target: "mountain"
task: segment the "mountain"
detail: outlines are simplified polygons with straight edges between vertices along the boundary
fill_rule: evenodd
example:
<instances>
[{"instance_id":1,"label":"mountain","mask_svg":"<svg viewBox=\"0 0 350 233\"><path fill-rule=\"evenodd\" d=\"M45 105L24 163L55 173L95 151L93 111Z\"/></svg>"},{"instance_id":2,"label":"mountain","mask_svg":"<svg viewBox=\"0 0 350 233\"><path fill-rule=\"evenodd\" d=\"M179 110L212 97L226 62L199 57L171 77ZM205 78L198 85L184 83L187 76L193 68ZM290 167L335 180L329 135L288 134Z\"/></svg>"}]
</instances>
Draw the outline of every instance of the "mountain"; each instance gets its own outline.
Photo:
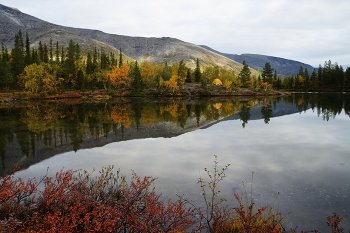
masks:
<instances>
[{"instance_id":1,"label":"mountain","mask_svg":"<svg viewBox=\"0 0 350 233\"><path fill-rule=\"evenodd\" d=\"M285 76L289 74L295 76L298 72L301 66L307 69L310 75L314 68L307 64L292 60L276 57L264 55L252 54L240 54L242 55L232 54L222 53L215 50L205 45L201 45L201 47L222 55L228 58L236 61L241 63L245 60L249 67L262 72L266 62L270 63L272 68L276 70L277 74Z\"/></svg>"},{"instance_id":2,"label":"mountain","mask_svg":"<svg viewBox=\"0 0 350 233\"><path fill-rule=\"evenodd\" d=\"M4 43L10 50L13 46L14 35L20 30L23 34L28 33L31 42L31 46L37 46L39 42L48 43L51 37L54 43L59 42L59 44L67 46L70 39L72 39L84 48L91 48L96 47L100 49L116 51L121 49L123 53L131 58L141 62L145 60L157 63L162 63L166 62L169 64L183 60L188 67L196 67L196 59L198 58L202 66L213 65L225 66L239 71L242 67L241 63L232 60L226 57L196 45L173 38L165 37L160 38L134 37L104 33L103 31L75 28L62 26L47 22L24 13L16 9L5 6L0 4L0 42Z\"/></svg>"}]
</instances>

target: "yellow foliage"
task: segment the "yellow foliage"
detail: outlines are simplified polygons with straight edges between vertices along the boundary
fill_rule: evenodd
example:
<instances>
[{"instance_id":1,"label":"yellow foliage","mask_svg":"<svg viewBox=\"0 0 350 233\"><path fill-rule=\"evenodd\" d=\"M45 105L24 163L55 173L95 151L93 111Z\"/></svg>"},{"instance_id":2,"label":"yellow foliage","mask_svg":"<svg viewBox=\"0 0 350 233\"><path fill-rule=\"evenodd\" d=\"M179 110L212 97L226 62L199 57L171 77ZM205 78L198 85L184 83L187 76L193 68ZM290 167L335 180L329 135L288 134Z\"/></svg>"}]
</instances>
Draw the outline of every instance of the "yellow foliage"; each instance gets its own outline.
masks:
<instances>
[{"instance_id":1,"label":"yellow foliage","mask_svg":"<svg viewBox=\"0 0 350 233\"><path fill-rule=\"evenodd\" d=\"M172 89L173 93L179 88L178 81L177 83L178 79L178 75L175 74L174 73L169 81L164 81L165 88L166 87Z\"/></svg>"},{"instance_id":2,"label":"yellow foliage","mask_svg":"<svg viewBox=\"0 0 350 233\"><path fill-rule=\"evenodd\" d=\"M141 65L141 72L142 82L148 84L146 83L150 83L152 77L155 77L157 74L157 68L155 64L156 63L151 63L147 61L144 61Z\"/></svg>"},{"instance_id":3,"label":"yellow foliage","mask_svg":"<svg viewBox=\"0 0 350 233\"><path fill-rule=\"evenodd\" d=\"M233 82L231 81L226 80L226 82L225 80L223 84L226 88L230 88L232 86Z\"/></svg>"},{"instance_id":4,"label":"yellow foliage","mask_svg":"<svg viewBox=\"0 0 350 233\"><path fill-rule=\"evenodd\" d=\"M171 105L167 105L164 110L169 112L174 118L177 118L179 116L178 111L178 109L179 105L177 104L173 104Z\"/></svg>"},{"instance_id":5,"label":"yellow foliage","mask_svg":"<svg viewBox=\"0 0 350 233\"><path fill-rule=\"evenodd\" d=\"M222 103L215 103L217 104L213 104L213 107L216 109L220 109L222 107Z\"/></svg>"},{"instance_id":6,"label":"yellow foliage","mask_svg":"<svg viewBox=\"0 0 350 233\"><path fill-rule=\"evenodd\" d=\"M111 113L110 118L113 122L115 124L119 123L125 127L128 128L131 124L131 120L128 113L128 109L125 107L120 106L116 105L115 105L112 110Z\"/></svg>"},{"instance_id":7,"label":"yellow foliage","mask_svg":"<svg viewBox=\"0 0 350 233\"><path fill-rule=\"evenodd\" d=\"M271 88L273 86L267 82L264 82L260 85L264 88L265 92L266 90Z\"/></svg>"},{"instance_id":8,"label":"yellow foliage","mask_svg":"<svg viewBox=\"0 0 350 233\"><path fill-rule=\"evenodd\" d=\"M219 79L214 79L213 84L218 85L223 85L222 81Z\"/></svg>"},{"instance_id":9,"label":"yellow foliage","mask_svg":"<svg viewBox=\"0 0 350 233\"><path fill-rule=\"evenodd\" d=\"M129 65L125 63L120 68L113 66L111 70L108 74L109 79L110 77L111 85L114 86L116 88L125 87L129 87L131 83L131 79L129 77L129 73L130 69Z\"/></svg>"}]
</instances>

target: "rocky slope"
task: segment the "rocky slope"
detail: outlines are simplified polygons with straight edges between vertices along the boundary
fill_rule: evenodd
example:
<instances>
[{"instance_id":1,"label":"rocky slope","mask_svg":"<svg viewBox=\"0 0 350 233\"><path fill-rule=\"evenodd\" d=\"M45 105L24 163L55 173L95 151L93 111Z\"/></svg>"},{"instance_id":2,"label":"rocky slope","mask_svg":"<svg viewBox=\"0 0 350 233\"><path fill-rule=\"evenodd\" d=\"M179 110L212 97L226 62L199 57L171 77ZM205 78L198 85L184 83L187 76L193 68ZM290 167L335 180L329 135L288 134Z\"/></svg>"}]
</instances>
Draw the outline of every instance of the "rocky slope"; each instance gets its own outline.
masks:
<instances>
[{"instance_id":1,"label":"rocky slope","mask_svg":"<svg viewBox=\"0 0 350 233\"><path fill-rule=\"evenodd\" d=\"M10 49L13 45L13 39L16 33L20 30L24 33L28 32L30 38L33 46L37 45L39 41L47 43L52 38L54 42L58 40L61 45L67 45L70 39L72 39L87 48L96 47L106 50L111 50L122 49L123 53L132 58L140 62L146 60L152 62L161 63L168 62L168 64L184 60L188 67L195 67L196 58L199 58L202 66L211 65L216 65L229 67L238 70L243 66L239 63L221 55L203 48L199 46L176 39L167 37L157 38L134 37L110 34L95 30L74 28L57 25L39 19L21 12L16 9L7 7L0 4L0 42L2 42Z\"/></svg>"}]
</instances>

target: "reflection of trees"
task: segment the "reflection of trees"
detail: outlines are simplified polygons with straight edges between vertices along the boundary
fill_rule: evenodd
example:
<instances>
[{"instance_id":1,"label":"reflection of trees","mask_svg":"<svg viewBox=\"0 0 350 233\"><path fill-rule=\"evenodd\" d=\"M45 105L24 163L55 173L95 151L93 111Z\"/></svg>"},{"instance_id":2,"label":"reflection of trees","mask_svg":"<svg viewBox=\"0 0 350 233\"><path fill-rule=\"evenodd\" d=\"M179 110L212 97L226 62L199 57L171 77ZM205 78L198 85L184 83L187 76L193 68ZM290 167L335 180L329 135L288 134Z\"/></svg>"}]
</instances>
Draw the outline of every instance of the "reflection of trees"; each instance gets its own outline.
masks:
<instances>
[{"instance_id":1,"label":"reflection of trees","mask_svg":"<svg viewBox=\"0 0 350 233\"><path fill-rule=\"evenodd\" d=\"M243 103L241 107L239 115L241 120L243 121L242 126L244 128L246 127L244 126L248 123L248 119L249 121L251 116L250 111L250 107L248 107L247 103Z\"/></svg>"},{"instance_id":2,"label":"reflection of trees","mask_svg":"<svg viewBox=\"0 0 350 233\"><path fill-rule=\"evenodd\" d=\"M272 107L270 103L269 103L266 102L261 105L261 112L265 123L268 124L270 120L270 119L272 116L272 111L273 113Z\"/></svg>"},{"instance_id":3,"label":"reflection of trees","mask_svg":"<svg viewBox=\"0 0 350 233\"><path fill-rule=\"evenodd\" d=\"M16 141L19 145L23 154L27 156L35 156L35 151L40 143L54 147L70 144L75 151L81 148L84 138L107 138L112 132L116 135L120 132L123 138L127 128L138 128L142 125L149 127L162 122L172 122L183 128L190 122L189 118L196 122L198 127L201 122L218 120L234 115L238 112L244 128L251 118L253 106L260 104L262 100L256 99L247 101L221 100L209 99L194 103L182 102L175 99L158 101L151 101L140 99L128 99L124 98L114 102L96 103L65 104L57 102L46 102L35 104L27 103L19 108L0 108L0 156L5 167L5 152L8 145ZM269 123L273 110L277 105L275 104L281 102L297 107L300 112L311 108L325 120L333 119L343 111L350 116L350 94L321 93L317 94L300 93L274 99L267 98L261 106L261 113L265 123Z\"/></svg>"}]
</instances>

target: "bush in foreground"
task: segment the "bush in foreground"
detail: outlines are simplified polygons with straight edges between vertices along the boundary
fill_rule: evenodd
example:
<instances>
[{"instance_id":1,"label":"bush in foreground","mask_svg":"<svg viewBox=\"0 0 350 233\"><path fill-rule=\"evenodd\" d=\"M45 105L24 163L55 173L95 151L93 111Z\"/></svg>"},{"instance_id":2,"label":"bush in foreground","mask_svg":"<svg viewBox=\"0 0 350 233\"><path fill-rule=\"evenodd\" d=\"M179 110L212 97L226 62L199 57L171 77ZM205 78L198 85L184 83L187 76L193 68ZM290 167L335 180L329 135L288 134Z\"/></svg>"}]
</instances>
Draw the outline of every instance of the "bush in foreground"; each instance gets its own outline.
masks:
<instances>
[{"instance_id":1,"label":"bush in foreground","mask_svg":"<svg viewBox=\"0 0 350 233\"><path fill-rule=\"evenodd\" d=\"M225 176L229 164L220 170L217 166L217 158L215 155L214 171L205 170L209 178L208 182L200 177L199 182L205 203L204 208L199 208L181 197L176 200L163 201L151 186L156 178L148 177L141 178L134 172L130 183L126 182L125 177L121 175L119 170L115 173L112 166L104 168L96 175L85 171L63 170L57 172L55 177L43 176L38 182L35 178L24 181L11 175L0 177L0 232L192 232L198 232L202 231L219 233L240 232L272 232L277 233L286 231L282 225L285 218L280 213L276 213L271 206L256 208L252 199L247 199L247 193L234 195L239 207L231 208L222 204L227 200L219 198L218 184ZM345 232L339 225L342 218L335 213L328 220L327 224L332 228L332 233ZM291 229L292 233L296 233L296 229ZM301 231L302 233L319 231ZM14 172L20 168L16 167Z\"/></svg>"}]
</instances>

